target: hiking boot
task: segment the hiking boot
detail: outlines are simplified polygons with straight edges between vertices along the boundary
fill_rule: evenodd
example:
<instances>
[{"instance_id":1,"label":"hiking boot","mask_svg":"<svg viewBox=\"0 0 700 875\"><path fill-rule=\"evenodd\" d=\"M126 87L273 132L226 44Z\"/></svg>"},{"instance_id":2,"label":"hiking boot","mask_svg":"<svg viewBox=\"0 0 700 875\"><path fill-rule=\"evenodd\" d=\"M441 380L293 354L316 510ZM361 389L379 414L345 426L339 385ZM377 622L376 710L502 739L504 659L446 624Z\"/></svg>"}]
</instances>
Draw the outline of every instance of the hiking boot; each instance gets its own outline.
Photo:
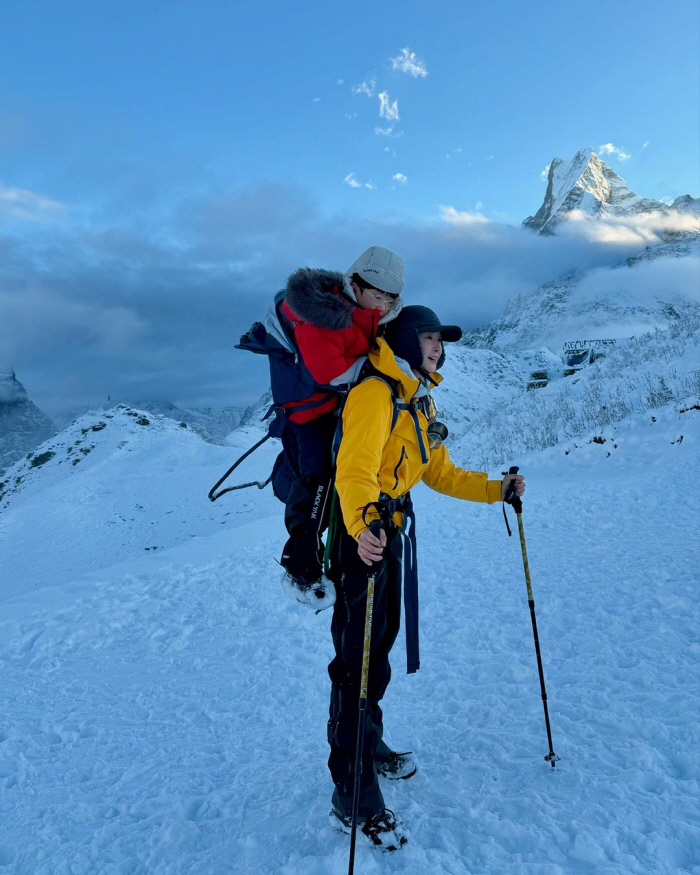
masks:
<instances>
[{"instance_id":1,"label":"hiking boot","mask_svg":"<svg viewBox=\"0 0 700 875\"><path fill-rule=\"evenodd\" d=\"M293 601L312 608L317 612L333 606L336 600L335 585L323 575L315 581L308 581L303 578L293 577L286 569L282 575L280 581L283 591Z\"/></svg>"},{"instance_id":2,"label":"hiking boot","mask_svg":"<svg viewBox=\"0 0 700 875\"><path fill-rule=\"evenodd\" d=\"M358 831L357 835L364 838L365 843L374 848L385 851L396 851L406 844L410 836L410 832L390 809L385 808L370 817L365 818L359 817L357 823ZM333 828L348 834L351 834L351 815L344 815L334 807L329 814L329 819Z\"/></svg>"},{"instance_id":3,"label":"hiking boot","mask_svg":"<svg viewBox=\"0 0 700 875\"><path fill-rule=\"evenodd\" d=\"M417 762L411 752L400 752L389 751L387 755L379 754L375 755L375 768L377 773L391 780L409 779L417 772Z\"/></svg>"}]
</instances>

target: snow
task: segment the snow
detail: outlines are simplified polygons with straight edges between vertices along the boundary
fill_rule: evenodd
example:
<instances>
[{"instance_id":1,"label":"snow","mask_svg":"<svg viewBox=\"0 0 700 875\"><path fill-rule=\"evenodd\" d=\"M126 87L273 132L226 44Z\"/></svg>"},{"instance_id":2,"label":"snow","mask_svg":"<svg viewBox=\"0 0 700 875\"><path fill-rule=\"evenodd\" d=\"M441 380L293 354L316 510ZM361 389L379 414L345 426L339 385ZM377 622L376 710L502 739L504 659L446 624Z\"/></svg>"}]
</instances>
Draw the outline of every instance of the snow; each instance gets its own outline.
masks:
<instances>
[{"instance_id":1,"label":"snow","mask_svg":"<svg viewBox=\"0 0 700 875\"><path fill-rule=\"evenodd\" d=\"M281 508L268 490L234 492L212 506L205 493L236 457L262 434L254 426L234 432L234 447L216 447L169 420L125 408L84 418L34 452L41 465L25 459L6 472L0 527L2 570L0 637L0 872L15 875L234 875L338 875L347 871L348 840L327 825L331 786L326 766L327 664L331 656L330 617L289 604L282 594L276 560L284 539ZM533 451L525 443L500 464L519 463L528 480L523 516L558 766L550 769L519 540L507 537L500 508L459 502L419 487L416 491L421 589L422 669L407 677L401 636L393 655L394 676L383 705L389 743L416 752L421 770L411 781L383 785L387 803L409 826L412 836L407 848L389 857L358 846L356 872L446 875L615 875L700 873L697 591L700 541L692 476L698 460L700 404L693 398L629 412L619 423ZM266 477L279 446L270 440L233 474L233 482ZM456 459L467 465L480 437L473 424L465 440L453 445ZM649 363L663 376L697 353L690 342L678 356ZM571 395L573 403L595 377L594 366ZM539 397L557 405L556 386ZM501 390L512 390L507 372Z\"/></svg>"}]
</instances>

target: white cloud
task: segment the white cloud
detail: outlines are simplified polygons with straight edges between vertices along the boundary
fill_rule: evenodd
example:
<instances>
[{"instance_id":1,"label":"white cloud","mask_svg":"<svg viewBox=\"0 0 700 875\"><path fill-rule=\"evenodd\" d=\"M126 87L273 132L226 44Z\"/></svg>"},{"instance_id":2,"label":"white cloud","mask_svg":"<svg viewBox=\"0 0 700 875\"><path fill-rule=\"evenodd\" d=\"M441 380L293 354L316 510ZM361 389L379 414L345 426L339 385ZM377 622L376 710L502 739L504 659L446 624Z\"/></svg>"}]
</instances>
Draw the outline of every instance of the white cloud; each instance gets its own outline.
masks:
<instances>
[{"instance_id":1,"label":"white cloud","mask_svg":"<svg viewBox=\"0 0 700 875\"><path fill-rule=\"evenodd\" d=\"M379 94L380 106L380 117L385 118L391 121L399 121L398 101L391 102L387 93L384 92Z\"/></svg>"},{"instance_id":2,"label":"white cloud","mask_svg":"<svg viewBox=\"0 0 700 875\"><path fill-rule=\"evenodd\" d=\"M664 212L656 211L620 217L592 217L586 213L576 210L569 213L566 221L557 226L557 234L564 237L580 237L595 243L645 246L662 242L665 232L692 231L700 231L700 219L692 214L675 211Z\"/></svg>"},{"instance_id":3,"label":"white cloud","mask_svg":"<svg viewBox=\"0 0 700 875\"><path fill-rule=\"evenodd\" d=\"M548 181L549 172L550 170L551 164L550 162L543 170L540 174L540 178L544 181Z\"/></svg>"},{"instance_id":4,"label":"white cloud","mask_svg":"<svg viewBox=\"0 0 700 875\"><path fill-rule=\"evenodd\" d=\"M376 126L374 130L375 135L396 138L400 137L404 134L402 130L395 132L395 125L391 125L383 128L383 127Z\"/></svg>"},{"instance_id":5,"label":"white cloud","mask_svg":"<svg viewBox=\"0 0 700 875\"><path fill-rule=\"evenodd\" d=\"M598 151L598 155L615 155L620 161L625 161L630 159L631 155L625 152L620 148L611 143L600 145Z\"/></svg>"},{"instance_id":6,"label":"white cloud","mask_svg":"<svg viewBox=\"0 0 700 875\"><path fill-rule=\"evenodd\" d=\"M647 148L650 144L650 141L645 141L642 147L643 149Z\"/></svg>"},{"instance_id":7,"label":"white cloud","mask_svg":"<svg viewBox=\"0 0 700 875\"><path fill-rule=\"evenodd\" d=\"M43 221L52 217L63 208L60 203L46 197L24 189L7 187L0 181L0 219L4 215L12 218L28 221Z\"/></svg>"},{"instance_id":8,"label":"white cloud","mask_svg":"<svg viewBox=\"0 0 700 875\"><path fill-rule=\"evenodd\" d=\"M316 103L321 101L321 98L319 97L315 97L314 99L313 97L313 102Z\"/></svg>"},{"instance_id":9,"label":"white cloud","mask_svg":"<svg viewBox=\"0 0 700 875\"><path fill-rule=\"evenodd\" d=\"M408 48L403 48L398 56L391 59L392 68L411 75L415 78L428 76L428 72L424 62L418 59L415 53L410 51Z\"/></svg>"},{"instance_id":10,"label":"white cloud","mask_svg":"<svg viewBox=\"0 0 700 875\"><path fill-rule=\"evenodd\" d=\"M346 113L344 114L346 119L351 120L355 119L357 117L357 113Z\"/></svg>"},{"instance_id":11,"label":"white cloud","mask_svg":"<svg viewBox=\"0 0 700 875\"><path fill-rule=\"evenodd\" d=\"M369 97L373 97L376 86L376 79L370 79L372 80L362 82L360 85L354 86L351 88L353 94L363 94Z\"/></svg>"},{"instance_id":12,"label":"white cloud","mask_svg":"<svg viewBox=\"0 0 700 875\"><path fill-rule=\"evenodd\" d=\"M478 213L473 213L465 211L457 211L454 207L446 206L441 206L440 209L442 220L451 225L465 227L490 224L490 220Z\"/></svg>"},{"instance_id":13,"label":"white cloud","mask_svg":"<svg viewBox=\"0 0 700 875\"><path fill-rule=\"evenodd\" d=\"M480 200L476 205L476 210L478 211L482 211L483 209L483 204Z\"/></svg>"},{"instance_id":14,"label":"white cloud","mask_svg":"<svg viewBox=\"0 0 700 875\"><path fill-rule=\"evenodd\" d=\"M578 307L589 306L593 302L599 302L609 307L611 300L630 308L655 307L661 300L665 303L675 300L686 302L700 303L700 260L692 256L680 258L666 256L648 261L642 261L629 268L622 270L599 268L590 271L572 290L571 303Z\"/></svg>"},{"instance_id":15,"label":"white cloud","mask_svg":"<svg viewBox=\"0 0 700 875\"><path fill-rule=\"evenodd\" d=\"M337 85L343 85L345 81L344 79L337 79L336 82Z\"/></svg>"},{"instance_id":16,"label":"white cloud","mask_svg":"<svg viewBox=\"0 0 700 875\"><path fill-rule=\"evenodd\" d=\"M376 187L371 181L363 183L359 181L356 177L354 173L350 173L344 178L344 182L353 188L366 188L370 190L375 190Z\"/></svg>"},{"instance_id":17,"label":"white cloud","mask_svg":"<svg viewBox=\"0 0 700 875\"><path fill-rule=\"evenodd\" d=\"M405 185L407 183L408 179L404 174L400 173L396 173L392 178L393 180L401 183Z\"/></svg>"}]
</instances>

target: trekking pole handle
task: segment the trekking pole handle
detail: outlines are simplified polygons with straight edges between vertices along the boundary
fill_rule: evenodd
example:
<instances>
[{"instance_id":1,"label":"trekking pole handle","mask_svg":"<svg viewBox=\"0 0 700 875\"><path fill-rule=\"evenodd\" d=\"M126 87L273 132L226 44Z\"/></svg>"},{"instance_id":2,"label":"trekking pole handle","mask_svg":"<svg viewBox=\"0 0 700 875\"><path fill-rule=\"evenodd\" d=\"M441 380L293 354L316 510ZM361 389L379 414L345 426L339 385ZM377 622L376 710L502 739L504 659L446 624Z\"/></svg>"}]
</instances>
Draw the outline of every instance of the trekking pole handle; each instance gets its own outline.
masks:
<instances>
[{"instance_id":1,"label":"trekking pole handle","mask_svg":"<svg viewBox=\"0 0 700 875\"><path fill-rule=\"evenodd\" d=\"M380 532L384 529L384 522L380 519L375 519L370 522L369 527L370 532L376 537L379 537Z\"/></svg>"},{"instance_id":2,"label":"trekking pole handle","mask_svg":"<svg viewBox=\"0 0 700 875\"><path fill-rule=\"evenodd\" d=\"M372 535L379 539L382 529L388 532L391 522L391 518L386 507L380 501L368 503L362 510L362 520ZM377 562L373 562L369 573L372 577L377 569L378 570L381 559ZM367 516L370 511L374 511L380 515L369 521L367 520Z\"/></svg>"},{"instance_id":3,"label":"trekking pole handle","mask_svg":"<svg viewBox=\"0 0 700 875\"><path fill-rule=\"evenodd\" d=\"M515 487L513 482L511 481L503 500L514 507L516 514L522 513L522 502L519 496L515 495ZM511 466L509 469L508 474L517 474L519 470L519 466ZM506 472L502 472L503 476L506 476Z\"/></svg>"}]
</instances>

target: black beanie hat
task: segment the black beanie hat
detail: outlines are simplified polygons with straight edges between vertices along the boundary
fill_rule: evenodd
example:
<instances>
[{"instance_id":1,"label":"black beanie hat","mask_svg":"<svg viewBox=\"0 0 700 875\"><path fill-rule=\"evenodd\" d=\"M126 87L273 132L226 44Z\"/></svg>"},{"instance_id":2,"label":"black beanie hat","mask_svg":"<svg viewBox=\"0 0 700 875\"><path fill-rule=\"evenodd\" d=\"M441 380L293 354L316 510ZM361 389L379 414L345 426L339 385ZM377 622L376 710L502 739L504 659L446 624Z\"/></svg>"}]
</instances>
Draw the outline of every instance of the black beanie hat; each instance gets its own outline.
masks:
<instances>
[{"instance_id":1,"label":"black beanie hat","mask_svg":"<svg viewBox=\"0 0 700 875\"><path fill-rule=\"evenodd\" d=\"M399 357L407 361L411 368L418 369L422 367L423 355L420 340L420 333L427 332L440 332L443 341L453 342L459 340L462 336L462 329L455 325L442 325L436 313L427 307L419 305L410 305L403 308L396 318L386 324L384 337L394 353ZM443 347L443 353L438 363L438 369L444 362L445 356Z\"/></svg>"}]
</instances>

